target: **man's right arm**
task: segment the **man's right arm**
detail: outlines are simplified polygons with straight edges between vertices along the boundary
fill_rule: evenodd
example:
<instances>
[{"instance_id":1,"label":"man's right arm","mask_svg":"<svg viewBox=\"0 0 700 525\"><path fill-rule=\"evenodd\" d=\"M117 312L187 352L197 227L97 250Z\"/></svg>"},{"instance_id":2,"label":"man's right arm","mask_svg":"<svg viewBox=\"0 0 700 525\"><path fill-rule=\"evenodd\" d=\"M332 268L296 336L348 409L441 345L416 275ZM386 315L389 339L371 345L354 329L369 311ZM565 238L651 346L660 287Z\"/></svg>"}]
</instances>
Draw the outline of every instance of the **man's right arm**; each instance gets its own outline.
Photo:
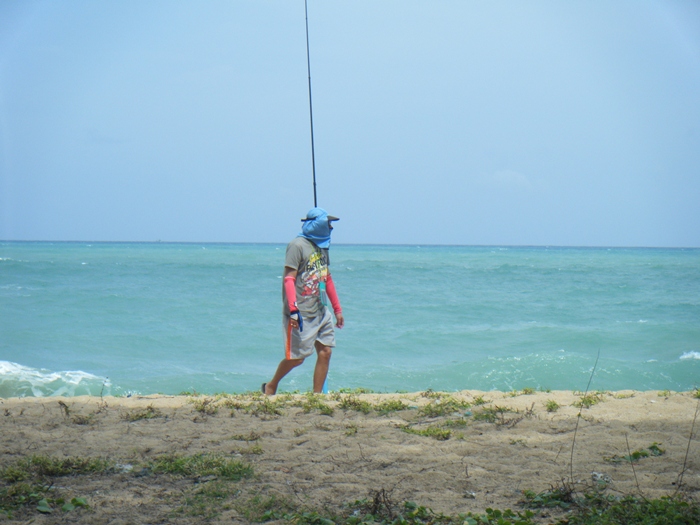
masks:
<instances>
[{"instance_id":1,"label":"man's right arm","mask_svg":"<svg viewBox=\"0 0 700 525\"><path fill-rule=\"evenodd\" d=\"M300 316L296 301L297 301L296 294L296 282L297 270L290 267L285 266L283 276L283 283L288 306L291 314L296 313L298 317L292 315L291 318L292 328L299 328L300 324L299 322Z\"/></svg>"}]
</instances>

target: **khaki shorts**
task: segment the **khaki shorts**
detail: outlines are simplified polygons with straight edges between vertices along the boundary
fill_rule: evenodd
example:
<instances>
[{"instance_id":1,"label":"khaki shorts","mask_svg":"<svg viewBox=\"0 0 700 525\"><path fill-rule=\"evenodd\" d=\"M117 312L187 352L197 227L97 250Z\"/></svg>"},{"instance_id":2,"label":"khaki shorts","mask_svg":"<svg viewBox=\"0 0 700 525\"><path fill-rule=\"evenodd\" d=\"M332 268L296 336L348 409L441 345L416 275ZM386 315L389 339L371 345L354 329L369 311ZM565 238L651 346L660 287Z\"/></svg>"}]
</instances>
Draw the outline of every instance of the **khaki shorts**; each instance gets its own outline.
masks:
<instances>
[{"instance_id":1,"label":"khaki shorts","mask_svg":"<svg viewBox=\"0 0 700 525\"><path fill-rule=\"evenodd\" d=\"M301 332L297 329L292 328L289 316L283 315L283 328L285 347L285 355L286 359L304 359L314 353L315 349L315 342L319 341L322 345L330 347L335 347L335 340L332 315L328 308L324 308L322 315L320 311L317 317L303 317L303 331Z\"/></svg>"}]
</instances>

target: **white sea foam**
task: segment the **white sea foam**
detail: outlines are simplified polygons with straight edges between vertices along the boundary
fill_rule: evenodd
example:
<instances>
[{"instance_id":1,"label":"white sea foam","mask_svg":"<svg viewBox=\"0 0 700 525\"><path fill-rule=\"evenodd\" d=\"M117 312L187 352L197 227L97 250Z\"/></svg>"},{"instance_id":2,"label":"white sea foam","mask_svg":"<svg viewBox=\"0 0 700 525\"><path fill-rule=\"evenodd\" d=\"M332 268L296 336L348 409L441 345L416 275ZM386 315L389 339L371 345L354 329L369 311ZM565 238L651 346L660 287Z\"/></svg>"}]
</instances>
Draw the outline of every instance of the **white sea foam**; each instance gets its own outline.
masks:
<instances>
[{"instance_id":1,"label":"white sea foam","mask_svg":"<svg viewBox=\"0 0 700 525\"><path fill-rule=\"evenodd\" d=\"M58 396L93 395L102 393L108 394L111 389L111 384L108 378L104 378L82 371L68 371L54 372L44 369L37 369L6 361L0 361L0 397L21 397L32 396L37 397Z\"/></svg>"},{"instance_id":2,"label":"white sea foam","mask_svg":"<svg viewBox=\"0 0 700 525\"><path fill-rule=\"evenodd\" d=\"M700 352L698 351L689 351L691 352L687 352L680 356L681 361L682 360L687 360L689 359L700 360Z\"/></svg>"}]
</instances>

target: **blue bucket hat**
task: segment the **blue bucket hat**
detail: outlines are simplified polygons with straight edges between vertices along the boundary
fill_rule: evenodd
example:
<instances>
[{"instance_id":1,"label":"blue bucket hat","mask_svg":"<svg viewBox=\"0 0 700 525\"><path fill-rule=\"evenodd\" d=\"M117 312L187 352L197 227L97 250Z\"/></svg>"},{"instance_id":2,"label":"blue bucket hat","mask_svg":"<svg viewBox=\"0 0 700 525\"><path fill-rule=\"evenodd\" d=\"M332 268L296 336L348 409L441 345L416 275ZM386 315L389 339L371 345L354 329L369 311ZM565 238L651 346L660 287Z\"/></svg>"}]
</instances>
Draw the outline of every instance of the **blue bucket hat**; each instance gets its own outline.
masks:
<instances>
[{"instance_id":1,"label":"blue bucket hat","mask_svg":"<svg viewBox=\"0 0 700 525\"><path fill-rule=\"evenodd\" d=\"M330 247L331 222L339 220L339 218L328 214L324 209L315 207L308 212L305 218L301 219L303 223L302 227L302 231L299 235L315 243L320 248L326 249Z\"/></svg>"}]
</instances>

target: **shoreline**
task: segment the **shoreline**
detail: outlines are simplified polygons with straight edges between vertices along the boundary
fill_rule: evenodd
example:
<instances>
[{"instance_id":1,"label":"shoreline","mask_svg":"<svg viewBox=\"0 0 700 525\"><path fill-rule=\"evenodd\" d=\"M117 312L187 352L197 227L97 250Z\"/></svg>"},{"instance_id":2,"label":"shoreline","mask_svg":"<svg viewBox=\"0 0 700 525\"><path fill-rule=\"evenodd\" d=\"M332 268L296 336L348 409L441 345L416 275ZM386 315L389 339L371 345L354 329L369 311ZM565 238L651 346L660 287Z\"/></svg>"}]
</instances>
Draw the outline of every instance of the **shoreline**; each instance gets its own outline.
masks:
<instances>
[{"instance_id":1,"label":"shoreline","mask_svg":"<svg viewBox=\"0 0 700 525\"><path fill-rule=\"evenodd\" d=\"M67 458L104 458L121 467L100 473L67 476L54 483L63 498L85 498L90 508L75 511L89 514L91 523L122 523L167 520L173 523L192 523L205 517L187 514L185 500L222 481L218 475L201 477L158 473L152 466L155 459L166 457L226 457L251 466L254 475L231 484L230 493L216 505L216 516L209 521L248 523L245 510L254 500L343 511L344 504L384 492L395 502L412 501L441 513L482 512L487 508L518 509L525 491L544 492L565 481L583 486L605 481L606 489L617 495L634 494L656 499L676 492L681 472L684 493L697 500L700 496L700 421L693 425L700 402L697 392L633 391L579 393L572 391L535 392L528 389L518 392L477 391L380 394L332 393L327 395L285 394L265 397L260 394L177 396L2 398L2 469L32 457ZM33 506L12 511L15 517L36 517ZM40 523L62 522L56 512ZM640 456L633 464L628 460L635 452Z\"/></svg>"}]
</instances>

